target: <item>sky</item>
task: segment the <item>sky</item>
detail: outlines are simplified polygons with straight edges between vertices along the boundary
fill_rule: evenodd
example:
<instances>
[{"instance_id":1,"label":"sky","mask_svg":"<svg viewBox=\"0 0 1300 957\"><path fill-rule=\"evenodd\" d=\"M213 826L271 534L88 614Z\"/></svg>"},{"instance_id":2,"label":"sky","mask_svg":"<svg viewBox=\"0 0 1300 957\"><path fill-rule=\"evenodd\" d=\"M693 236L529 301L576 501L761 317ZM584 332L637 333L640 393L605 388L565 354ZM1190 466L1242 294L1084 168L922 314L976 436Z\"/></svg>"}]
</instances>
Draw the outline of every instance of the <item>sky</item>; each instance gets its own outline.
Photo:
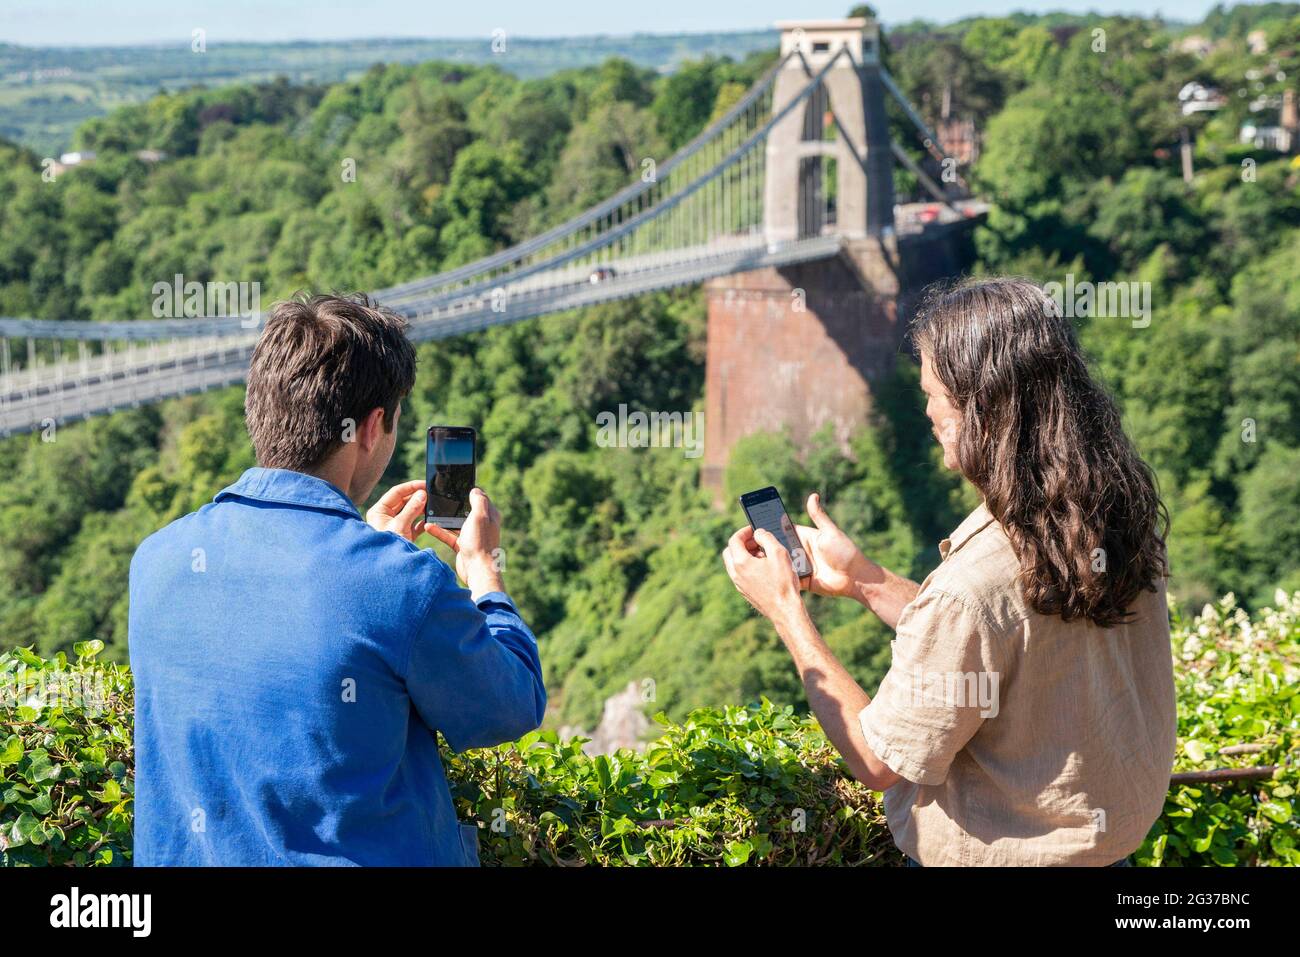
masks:
<instances>
[{"instance_id":1,"label":"sky","mask_svg":"<svg viewBox=\"0 0 1300 957\"><path fill-rule=\"evenodd\" d=\"M0 41L35 46L110 45L182 41L188 45L192 29L205 28L209 44L221 40L332 40L353 37L481 37L503 28L508 35L537 37L606 34L693 32L770 28L777 19L841 18L855 0L538 0L481 0L453 3L442 0L73 0L0 0ZM879 0L873 4L885 25L921 18L943 23L968 16L1051 11L1157 14L1180 20L1199 20L1215 4L1211 0Z\"/></svg>"}]
</instances>

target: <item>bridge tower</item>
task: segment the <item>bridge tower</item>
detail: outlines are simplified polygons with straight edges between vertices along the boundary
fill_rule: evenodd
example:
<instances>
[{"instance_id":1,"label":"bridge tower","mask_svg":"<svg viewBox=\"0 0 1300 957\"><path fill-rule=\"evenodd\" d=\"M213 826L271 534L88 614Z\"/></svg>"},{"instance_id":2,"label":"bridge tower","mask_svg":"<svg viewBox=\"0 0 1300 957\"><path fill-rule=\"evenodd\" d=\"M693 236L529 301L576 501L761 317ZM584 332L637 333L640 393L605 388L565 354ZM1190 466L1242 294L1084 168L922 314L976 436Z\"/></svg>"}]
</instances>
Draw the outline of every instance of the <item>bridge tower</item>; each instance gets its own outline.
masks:
<instances>
[{"instance_id":1,"label":"bridge tower","mask_svg":"<svg viewBox=\"0 0 1300 957\"><path fill-rule=\"evenodd\" d=\"M708 307L705 438L702 481L721 501L725 467L734 443L752 433L790 428L797 445L828 425L845 448L852 431L866 422L871 406L871 384L890 374L904 337L898 302L928 282L959 270L963 254L945 234L900 237L894 228L893 154L885 109L878 26L870 19L780 22L782 54L799 50L779 71L774 88L774 112L795 98L837 54L820 87L771 129L767 146L763 228L769 247L818 234L842 237L838 255L786 267L767 267L714 279L705 284ZM836 186L833 205L822 201L832 176Z\"/></svg>"},{"instance_id":2,"label":"bridge tower","mask_svg":"<svg viewBox=\"0 0 1300 957\"><path fill-rule=\"evenodd\" d=\"M823 157L833 158L837 177L835 230L848 238L881 237L893 227L893 161L879 60L879 28L873 20L857 18L837 21L781 21L780 56L802 53L785 61L775 78L772 109L775 113L803 92L811 75L833 62L822 84L802 109L795 109L773 127L766 144L765 234L769 244L805 238L825 229L816 200L825 189ZM829 141L824 134L831 109L839 120L839 135Z\"/></svg>"},{"instance_id":3,"label":"bridge tower","mask_svg":"<svg viewBox=\"0 0 1300 957\"><path fill-rule=\"evenodd\" d=\"M935 134L898 88L881 59L879 29L871 18L779 23L782 57L758 82L659 167L559 225L470 263L372 292L373 297L408 318L413 341L435 340L656 290L705 282L709 309L703 482L720 491L733 444L754 432L788 427L801 442L828 426L843 445L870 413L872 386L888 375L897 356L911 296L929 281L959 270L969 254L969 229L988 208L968 191ZM213 305L215 283L209 282L203 315L114 322L0 316L0 437L244 380L262 316ZM920 135L922 162L890 138L886 94ZM932 201L896 205L892 162L903 165ZM26 344L26 359L10 356L10 340Z\"/></svg>"}]
</instances>

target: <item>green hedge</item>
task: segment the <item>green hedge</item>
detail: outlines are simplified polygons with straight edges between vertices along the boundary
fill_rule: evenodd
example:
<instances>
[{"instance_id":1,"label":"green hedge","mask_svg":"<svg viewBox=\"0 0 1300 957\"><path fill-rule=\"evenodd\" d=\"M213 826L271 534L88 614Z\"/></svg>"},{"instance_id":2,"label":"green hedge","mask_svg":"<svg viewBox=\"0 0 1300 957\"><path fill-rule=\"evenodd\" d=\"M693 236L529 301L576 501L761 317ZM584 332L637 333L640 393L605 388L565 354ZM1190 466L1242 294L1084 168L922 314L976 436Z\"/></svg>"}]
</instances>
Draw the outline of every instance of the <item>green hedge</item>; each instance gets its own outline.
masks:
<instances>
[{"instance_id":1,"label":"green hedge","mask_svg":"<svg viewBox=\"0 0 1300 957\"><path fill-rule=\"evenodd\" d=\"M77 663L71 665L63 652L48 661L23 648L0 654L0 710L4 726L0 743L0 864L29 864L121 865L131 857L133 772L132 712L133 690L130 672L123 666L98 664L94 659L104 647L98 640L76 644Z\"/></svg>"},{"instance_id":2,"label":"green hedge","mask_svg":"<svg viewBox=\"0 0 1300 957\"><path fill-rule=\"evenodd\" d=\"M1300 593L1275 593L1276 608L1264 608L1253 619L1228 596L1216 606L1207 606L1199 617L1186 623L1175 617L1173 631L1179 738L1175 772L1202 771L1225 767L1277 766L1271 779L1230 784L1179 785L1171 789L1163 812L1137 856L1138 863L1177 865L1300 864L1300 831L1296 811L1296 788L1300 770L1295 749L1300 730ZM1246 753L1224 755L1222 750L1245 745L1253 749Z\"/></svg>"},{"instance_id":3,"label":"green hedge","mask_svg":"<svg viewBox=\"0 0 1300 957\"><path fill-rule=\"evenodd\" d=\"M680 724L659 717L664 733L641 754L628 751L592 758L583 753L580 739L562 741L552 732L533 732L514 744L447 757L448 775L459 815L479 823L484 864L735 865L774 864L896 865L902 862L885 826L878 797L852 779L813 721L765 701L754 706L695 710ZM1271 763L1281 767L1269 780L1171 788L1165 811L1135 858L1145 865L1300 864L1295 803L1296 766L1288 764L1300 717L1300 595L1278 594L1278 606L1251 619L1228 598L1189 622L1175 618L1174 639L1179 707L1178 771ZM0 865L122 865L130 862L132 793L131 676L125 667L97 663L100 642L79 644L75 663L61 654L48 661L23 648L0 655ZM1251 753L1222 755L1223 747L1253 745Z\"/></svg>"},{"instance_id":4,"label":"green hedge","mask_svg":"<svg viewBox=\"0 0 1300 957\"><path fill-rule=\"evenodd\" d=\"M480 821L481 859L486 863L515 864L709 865L778 864L896 865L903 862L887 831L878 796L853 779L814 721L766 701L756 706L694 710L681 725L664 720L664 734L639 754L626 750L610 756L587 757L579 739L563 742L552 732L533 732L514 744L450 757L448 773L460 817Z\"/></svg>"}]
</instances>

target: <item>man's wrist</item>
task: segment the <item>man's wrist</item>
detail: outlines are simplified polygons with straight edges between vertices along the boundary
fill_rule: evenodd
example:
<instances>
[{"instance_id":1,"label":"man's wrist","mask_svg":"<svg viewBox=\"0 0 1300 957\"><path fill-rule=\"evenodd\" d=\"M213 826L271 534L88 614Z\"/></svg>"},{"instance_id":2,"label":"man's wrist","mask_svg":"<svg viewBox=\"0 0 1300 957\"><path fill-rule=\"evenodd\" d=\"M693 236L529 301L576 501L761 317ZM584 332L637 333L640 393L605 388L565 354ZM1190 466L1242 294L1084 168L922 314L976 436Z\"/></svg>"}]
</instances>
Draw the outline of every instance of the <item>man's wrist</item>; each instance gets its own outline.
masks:
<instances>
[{"instance_id":1,"label":"man's wrist","mask_svg":"<svg viewBox=\"0 0 1300 957\"><path fill-rule=\"evenodd\" d=\"M899 617L903 608L914 600L919 591L919 585L910 580L880 568L880 580L859 581L855 583L854 597L891 628L896 628Z\"/></svg>"},{"instance_id":2,"label":"man's wrist","mask_svg":"<svg viewBox=\"0 0 1300 957\"><path fill-rule=\"evenodd\" d=\"M796 594L793 598L783 604L771 617L772 622L781 637L785 639L804 623L810 621L806 608L800 595Z\"/></svg>"},{"instance_id":3,"label":"man's wrist","mask_svg":"<svg viewBox=\"0 0 1300 957\"><path fill-rule=\"evenodd\" d=\"M893 588L899 579L883 567L862 556L860 561L856 563L851 575L853 582L850 592L851 596L869 609L874 610L874 606L878 604L883 596Z\"/></svg>"},{"instance_id":4,"label":"man's wrist","mask_svg":"<svg viewBox=\"0 0 1300 957\"><path fill-rule=\"evenodd\" d=\"M798 600L797 604L784 609L782 615L773 621L777 632L788 652L800 670L801 676L809 655L820 641L819 634L802 600Z\"/></svg>"},{"instance_id":5,"label":"man's wrist","mask_svg":"<svg viewBox=\"0 0 1300 957\"><path fill-rule=\"evenodd\" d=\"M493 592L505 592L501 571L495 567L490 558L472 561L465 570L465 580L466 586L471 592L472 596L476 601L481 595Z\"/></svg>"},{"instance_id":6,"label":"man's wrist","mask_svg":"<svg viewBox=\"0 0 1300 957\"><path fill-rule=\"evenodd\" d=\"M850 595L866 608L871 610L873 599L878 598L881 582L870 582L855 578Z\"/></svg>"},{"instance_id":7,"label":"man's wrist","mask_svg":"<svg viewBox=\"0 0 1300 957\"><path fill-rule=\"evenodd\" d=\"M500 577L496 575L495 579L477 580L466 583L472 599L476 602L486 595L494 593L505 594L505 587Z\"/></svg>"}]
</instances>

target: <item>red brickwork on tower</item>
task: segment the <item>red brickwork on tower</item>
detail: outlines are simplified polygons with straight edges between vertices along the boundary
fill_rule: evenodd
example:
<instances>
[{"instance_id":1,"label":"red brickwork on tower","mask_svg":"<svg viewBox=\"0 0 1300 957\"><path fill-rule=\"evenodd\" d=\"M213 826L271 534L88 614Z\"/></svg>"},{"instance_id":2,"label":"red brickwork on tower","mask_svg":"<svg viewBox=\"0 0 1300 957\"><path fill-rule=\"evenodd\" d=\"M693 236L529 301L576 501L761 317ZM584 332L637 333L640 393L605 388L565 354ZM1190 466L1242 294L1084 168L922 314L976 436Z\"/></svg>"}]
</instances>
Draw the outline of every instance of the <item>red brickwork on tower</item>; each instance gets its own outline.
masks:
<instances>
[{"instance_id":1,"label":"red brickwork on tower","mask_svg":"<svg viewBox=\"0 0 1300 957\"><path fill-rule=\"evenodd\" d=\"M860 273L843 255L824 260L781 269L768 268L713 280L707 284L708 320L704 469L702 477L704 484L719 489L730 450L738 440L757 431L778 431L787 424L798 445L829 423L842 444L866 418L872 403L869 384L890 372L902 339L895 295L878 292L860 278Z\"/></svg>"}]
</instances>

